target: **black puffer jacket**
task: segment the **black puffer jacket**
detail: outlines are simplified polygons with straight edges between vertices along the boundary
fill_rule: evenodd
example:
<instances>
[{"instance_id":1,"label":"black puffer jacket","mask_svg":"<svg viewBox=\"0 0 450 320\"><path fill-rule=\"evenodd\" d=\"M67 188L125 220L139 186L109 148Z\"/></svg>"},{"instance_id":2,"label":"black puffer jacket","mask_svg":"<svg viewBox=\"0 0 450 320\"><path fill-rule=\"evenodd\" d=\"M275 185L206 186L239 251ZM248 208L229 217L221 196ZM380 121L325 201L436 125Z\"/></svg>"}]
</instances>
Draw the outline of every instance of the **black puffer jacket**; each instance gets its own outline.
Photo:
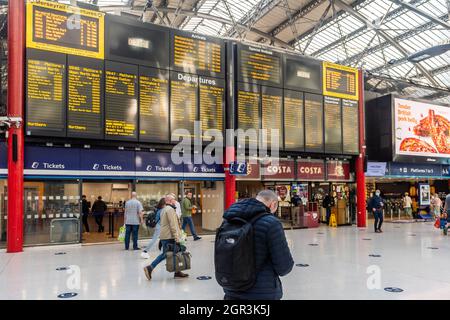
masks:
<instances>
[{"instance_id":1,"label":"black puffer jacket","mask_svg":"<svg viewBox=\"0 0 450 320\"><path fill-rule=\"evenodd\" d=\"M271 215L268 208L261 202L255 199L246 199L232 205L224 214L223 218L227 220L235 217L239 217L249 221L255 216L263 212L267 212L268 214L258 219L254 224L254 237L257 278L256 283L254 287L245 292L238 292L224 289L226 298L255 300L259 299L266 300L272 300L281 299L283 294L281 282L279 276L287 275L293 268L294 262L289 249L281 223L275 216Z\"/></svg>"}]
</instances>

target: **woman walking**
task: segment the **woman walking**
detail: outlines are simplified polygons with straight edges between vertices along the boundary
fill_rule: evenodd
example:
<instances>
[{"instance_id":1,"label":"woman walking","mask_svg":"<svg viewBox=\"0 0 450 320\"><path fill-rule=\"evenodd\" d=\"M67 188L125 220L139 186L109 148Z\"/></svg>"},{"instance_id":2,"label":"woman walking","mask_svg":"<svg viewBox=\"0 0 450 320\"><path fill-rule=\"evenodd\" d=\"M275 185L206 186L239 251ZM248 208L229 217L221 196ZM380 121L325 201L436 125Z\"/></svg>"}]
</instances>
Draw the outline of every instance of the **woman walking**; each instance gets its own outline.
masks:
<instances>
[{"instance_id":1,"label":"woman walking","mask_svg":"<svg viewBox=\"0 0 450 320\"><path fill-rule=\"evenodd\" d=\"M152 238L147 246L146 246L141 254L141 257L145 259L149 259L150 257L148 253L159 238L161 229L160 218L161 212L163 208L164 208L166 204L165 202L165 198L161 198L156 208L156 216L155 218L156 224Z\"/></svg>"}]
</instances>

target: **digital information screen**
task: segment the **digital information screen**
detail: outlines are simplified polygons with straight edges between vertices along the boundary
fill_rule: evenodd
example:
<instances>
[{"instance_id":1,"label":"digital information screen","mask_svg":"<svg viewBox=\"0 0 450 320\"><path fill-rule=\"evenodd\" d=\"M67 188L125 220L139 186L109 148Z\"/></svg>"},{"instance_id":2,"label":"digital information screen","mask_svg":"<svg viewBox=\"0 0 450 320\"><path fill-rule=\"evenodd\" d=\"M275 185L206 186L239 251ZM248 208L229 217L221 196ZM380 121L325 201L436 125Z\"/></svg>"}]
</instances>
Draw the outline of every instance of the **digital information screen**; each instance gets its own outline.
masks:
<instances>
[{"instance_id":1,"label":"digital information screen","mask_svg":"<svg viewBox=\"0 0 450 320\"><path fill-rule=\"evenodd\" d=\"M264 85L273 85L277 86L281 85L282 78L281 76L282 72L281 54L270 50L251 46L240 45L238 48L238 64L239 68L238 73L239 77L239 81L245 82L256 83Z\"/></svg>"},{"instance_id":2,"label":"digital information screen","mask_svg":"<svg viewBox=\"0 0 450 320\"><path fill-rule=\"evenodd\" d=\"M332 63L327 62L323 62L323 94L329 96L346 99L357 100L359 99L359 90L358 70L354 68L339 65Z\"/></svg>"},{"instance_id":3,"label":"digital information screen","mask_svg":"<svg viewBox=\"0 0 450 320\"><path fill-rule=\"evenodd\" d=\"M137 66L130 65L108 61L105 62L105 138L111 140L137 141L138 135L137 123L138 119L137 111L138 107L137 98L138 87L137 80L138 69Z\"/></svg>"},{"instance_id":4,"label":"digital information screen","mask_svg":"<svg viewBox=\"0 0 450 320\"><path fill-rule=\"evenodd\" d=\"M68 88L67 115L67 137L83 138L103 139L104 135L103 105L104 79L103 60L99 60L79 57L75 56L68 56L68 67L67 84Z\"/></svg>"},{"instance_id":5,"label":"digital information screen","mask_svg":"<svg viewBox=\"0 0 450 320\"><path fill-rule=\"evenodd\" d=\"M257 85L246 84L242 83L238 83L237 104L238 129L246 130L251 129L260 130L260 114L259 110L260 104L260 93Z\"/></svg>"},{"instance_id":6,"label":"digital information screen","mask_svg":"<svg viewBox=\"0 0 450 320\"><path fill-rule=\"evenodd\" d=\"M222 40L191 33L179 32L173 31L171 35L173 51L171 55L172 59L172 69L181 72L202 75L206 76L223 77L224 73L224 44Z\"/></svg>"},{"instance_id":7,"label":"digital information screen","mask_svg":"<svg viewBox=\"0 0 450 320\"><path fill-rule=\"evenodd\" d=\"M359 131L358 108L358 102L353 100L347 100L343 99L342 102L342 116L343 138L343 154L359 154Z\"/></svg>"},{"instance_id":8,"label":"digital information screen","mask_svg":"<svg viewBox=\"0 0 450 320\"><path fill-rule=\"evenodd\" d=\"M262 94L261 95L262 117L262 129L267 129L267 145L271 147L272 135L271 130L278 130L278 144L280 149L284 148L283 147L283 93L282 89L275 88L269 87L261 87Z\"/></svg>"},{"instance_id":9,"label":"digital information screen","mask_svg":"<svg viewBox=\"0 0 450 320\"><path fill-rule=\"evenodd\" d=\"M224 129L224 103L225 81L221 79L200 77L199 81L200 103L200 120L202 125L203 137L206 141L213 140L211 136L206 134L205 131L209 129L214 129L219 130L223 135Z\"/></svg>"},{"instance_id":10,"label":"digital information screen","mask_svg":"<svg viewBox=\"0 0 450 320\"><path fill-rule=\"evenodd\" d=\"M170 81L171 85L171 93L170 116L171 129L172 133L177 129L184 129L189 131L189 137L194 137L194 123L197 119L198 93L198 76L176 72L172 72Z\"/></svg>"},{"instance_id":11,"label":"digital information screen","mask_svg":"<svg viewBox=\"0 0 450 320\"><path fill-rule=\"evenodd\" d=\"M105 44L105 55L106 59L164 69L169 69L169 29L160 27L155 25L134 20L121 16L107 15L105 18L106 29Z\"/></svg>"},{"instance_id":12,"label":"digital information screen","mask_svg":"<svg viewBox=\"0 0 450 320\"><path fill-rule=\"evenodd\" d=\"M66 135L66 56L62 54L33 50L27 50L26 83L26 131L27 135L39 135L63 137Z\"/></svg>"},{"instance_id":13,"label":"digital information screen","mask_svg":"<svg viewBox=\"0 0 450 320\"><path fill-rule=\"evenodd\" d=\"M341 114L341 100L338 98L328 97L324 96L324 104L325 138L325 153L342 153L342 128L341 123L342 119Z\"/></svg>"},{"instance_id":14,"label":"digital information screen","mask_svg":"<svg viewBox=\"0 0 450 320\"><path fill-rule=\"evenodd\" d=\"M285 147L286 150L300 151L304 151L304 116L303 93L289 90L284 90L284 125Z\"/></svg>"},{"instance_id":15,"label":"digital information screen","mask_svg":"<svg viewBox=\"0 0 450 320\"><path fill-rule=\"evenodd\" d=\"M305 93L304 97L305 115L305 152L324 152L323 139L323 96L319 95Z\"/></svg>"},{"instance_id":16,"label":"digital information screen","mask_svg":"<svg viewBox=\"0 0 450 320\"><path fill-rule=\"evenodd\" d=\"M104 13L97 11L87 10L62 4L55 2L37 1L27 3L27 34L26 47L31 48L76 55L87 57L102 59L104 58Z\"/></svg>"},{"instance_id":17,"label":"digital information screen","mask_svg":"<svg viewBox=\"0 0 450 320\"><path fill-rule=\"evenodd\" d=\"M303 91L320 94L322 93L322 61L302 57L287 55L285 55L284 70L284 87L293 90Z\"/></svg>"},{"instance_id":18,"label":"digital information screen","mask_svg":"<svg viewBox=\"0 0 450 320\"><path fill-rule=\"evenodd\" d=\"M153 68L139 67L139 119L140 129L139 140L145 142L154 142L167 143L169 140L169 76L168 71Z\"/></svg>"}]
</instances>

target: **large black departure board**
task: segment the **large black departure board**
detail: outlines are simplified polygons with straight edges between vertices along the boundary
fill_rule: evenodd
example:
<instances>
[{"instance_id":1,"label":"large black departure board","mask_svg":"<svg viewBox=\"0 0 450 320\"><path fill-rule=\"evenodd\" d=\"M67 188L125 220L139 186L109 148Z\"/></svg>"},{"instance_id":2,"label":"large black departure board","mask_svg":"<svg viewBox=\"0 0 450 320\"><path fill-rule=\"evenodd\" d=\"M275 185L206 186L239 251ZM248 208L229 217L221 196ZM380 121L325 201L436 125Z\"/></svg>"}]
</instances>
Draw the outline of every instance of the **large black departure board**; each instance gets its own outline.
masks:
<instances>
[{"instance_id":1,"label":"large black departure board","mask_svg":"<svg viewBox=\"0 0 450 320\"><path fill-rule=\"evenodd\" d=\"M43 1L30 1L27 5L27 47L31 48L95 58L103 59L104 55L104 13L97 11L82 9L55 2Z\"/></svg>"},{"instance_id":2,"label":"large black departure board","mask_svg":"<svg viewBox=\"0 0 450 320\"><path fill-rule=\"evenodd\" d=\"M225 54L225 49L224 42L220 39L188 32L176 31L175 30L171 32L171 69L180 72L207 76L222 77L224 76Z\"/></svg>"},{"instance_id":3,"label":"large black departure board","mask_svg":"<svg viewBox=\"0 0 450 320\"><path fill-rule=\"evenodd\" d=\"M220 131L222 135L224 131L224 106L225 84L224 80L216 78L199 77L199 86L200 118L203 135L203 139L207 141L212 139L211 135L207 134L205 130L214 129Z\"/></svg>"},{"instance_id":4,"label":"large black departure board","mask_svg":"<svg viewBox=\"0 0 450 320\"><path fill-rule=\"evenodd\" d=\"M237 108L238 128L244 130L253 129L257 130L260 129L260 92L258 86L246 83L238 83L237 102Z\"/></svg>"},{"instance_id":5,"label":"large black departure board","mask_svg":"<svg viewBox=\"0 0 450 320\"><path fill-rule=\"evenodd\" d=\"M324 152L323 125L323 96L314 94L305 93L304 97L305 117L305 152Z\"/></svg>"},{"instance_id":6,"label":"large black departure board","mask_svg":"<svg viewBox=\"0 0 450 320\"><path fill-rule=\"evenodd\" d=\"M37 135L62 137L66 135L66 56L62 54L41 51L29 49L27 50L26 71L26 131L27 135Z\"/></svg>"},{"instance_id":7,"label":"large black departure board","mask_svg":"<svg viewBox=\"0 0 450 320\"><path fill-rule=\"evenodd\" d=\"M120 16L106 15L105 55L106 59L148 66L163 69L169 68L169 30L152 24L141 22Z\"/></svg>"},{"instance_id":8,"label":"large black departure board","mask_svg":"<svg viewBox=\"0 0 450 320\"><path fill-rule=\"evenodd\" d=\"M272 129L275 136L278 131L278 144L279 148L283 149L283 93L282 89L261 86L261 95L262 129L267 129L267 145L271 147L273 138L275 142L275 138L272 137Z\"/></svg>"},{"instance_id":9,"label":"large black departure board","mask_svg":"<svg viewBox=\"0 0 450 320\"><path fill-rule=\"evenodd\" d=\"M341 99L337 98L330 97L324 96L324 111L325 133L325 153L342 153L342 137L341 114Z\"/></svg>"},{"instance_id":10,"label":"large black departure board","mask_svg":"<svg viewBox=\"0 0 450 320\"><path fill-rule=\"evenodd\" d=\"M284 87L293 90L303 91L313 93L322 94L322 61L308 58L290 55L285 55L284 64Z\"/></svg>"},{"instance_id":11,"label":"large black departure board","mask_svg":"<svg viewBox=\"0 0 450 320\"><path fill-rule=\"evenodd\" d=\"M139 67L139 119L140 129L139 140L145 142L154 142L167 143L169 139L169 72L159 69L143 67Z\"/></svg>"},{"instance_id":12,"label":"large black departure board","mask_svg":"<svg viewBox=\"0 0 450 320\"><path fill-rule=\"evenodd\" d=\"M303 94L304 93L290 90L284 90L284 123L285 149L295 151L304 151L304 115Z\"/></svg>"},{"instance_id":13,"label":"large black departure board","mask_svg":"<svg viewBox=\"0 0 450 320\"><path fill-rule=\"evenodd\" d=\"M358 90L359 86L358 79L358 70L354 68L339 65L327 62L323 62L323 94L326 95L335 97L340 98L358 100L359 94Z\"/></svg>"},{"instance_id":14,"label":"large black departure board","mask_svg":"<svg viewBox=\"0 0 450 320\"><path fill-rule=\"evenodd\" d=\"M359 138L358 101L344 99L342 102L342 116L343 138L343 153L348 154L359 154Z\"/></svg>"},{"instance_id":15,"label":"large black departure board","mask_svg":"<svg viewBox=\"0 0 450 320\"><path fill-rule=\"evenodd\" d=\"M198 76L189 74L175 72L171 72L170 87L171 85L170 112L170 120L172 135L175 129L182 129L187 130L186 135L190 136L194 136L194 126L197 119L198 101ZM179 136L184 134L180 134Z\"/></svg>"},{"instance_id":16,"label":"large black departure board","mask_svg":"<svg viewBox=\"0 0 450 320\"><path fill-rule=\"evenodd\" d=\"M281 86L282 84L282 59L280 53L267 49L254 46L240 45L238 47L238 80L242 82L256 83L264 85Z\"/></svg>"},{"instance_id":17,"label":"large black departure board","mask_svg":"<svg viewBox=\"0 0 450 320\"><path fill-rule=\"evenodd\" d=\"M68 56L67 79L68 94L67 103L67 137L84 138L103 139L104 135L103 105L104 79L104 75L103 60L92 59L73 56Z\"/></svg>"},{"instance_id":18,"label":"large black departure board","mask_svg":"<svg viewBox=\"0 0 450 320\"><path fill-rule=\"evenodd\" d=\"M138 136L138 74L138 66L106 61L105 64L105 138L112 140L137 141Z\"/></svg>"}]
</instances>

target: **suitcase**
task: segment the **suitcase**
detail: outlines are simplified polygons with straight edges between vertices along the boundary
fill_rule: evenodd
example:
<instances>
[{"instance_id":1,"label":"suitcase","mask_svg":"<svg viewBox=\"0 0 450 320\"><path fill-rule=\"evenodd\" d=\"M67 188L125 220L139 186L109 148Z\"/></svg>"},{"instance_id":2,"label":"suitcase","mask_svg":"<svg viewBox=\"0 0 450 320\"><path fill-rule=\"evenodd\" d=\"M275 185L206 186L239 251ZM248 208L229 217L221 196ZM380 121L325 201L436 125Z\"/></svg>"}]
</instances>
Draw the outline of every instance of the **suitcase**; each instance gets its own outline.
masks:
<instances>
[{"instance_id":1,"label":"suitcase","mask_svg":"<svg viewBox=\"0 0 450 320\"><path fill-rule=\"evenodd\" d=\"M188 270L191 268L191 255L189 252L185 251L179 251L175 253L172 251L170 251L166 253L166 270L169 272L177 272L181 271Z\"/></svg>"}]
</instances>

